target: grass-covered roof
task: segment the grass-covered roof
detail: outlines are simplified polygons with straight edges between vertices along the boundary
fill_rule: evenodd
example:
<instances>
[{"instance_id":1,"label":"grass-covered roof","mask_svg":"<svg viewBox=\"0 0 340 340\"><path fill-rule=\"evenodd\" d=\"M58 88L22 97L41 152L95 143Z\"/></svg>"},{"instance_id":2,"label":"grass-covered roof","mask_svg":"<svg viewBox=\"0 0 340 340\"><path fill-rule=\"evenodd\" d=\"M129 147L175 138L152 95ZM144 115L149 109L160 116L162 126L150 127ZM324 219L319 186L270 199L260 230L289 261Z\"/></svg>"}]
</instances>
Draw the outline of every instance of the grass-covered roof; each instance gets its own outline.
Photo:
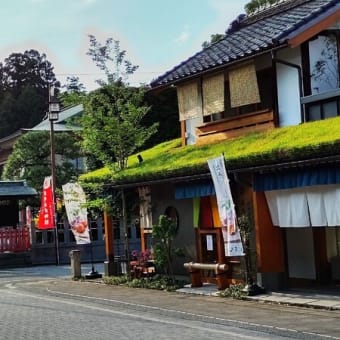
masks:
<instances>
[{"instance_id":1,"label":"grass-covered roof","mask_svg":"<svg viewBox=\"0 0 340 340\"><path fill-rule=\"evenodd\" d=\"M265 132L255 133L213 144L198 146L181 146L181 141L178 139L162 143L150 149L140 152L144 161L139 164L137 154L129 157L127 169L117 172L112 171L107 167L82 175L80 180L87 183L126 184L170 178L181 176L199 175L208 172L207 159L224 154L229 170L286 162L301 160L306 160L311 158L340 154L339 144L340 140L340 117L325 120L307 123L295 126L274 129Z\"/></svg>"}]
</instances>

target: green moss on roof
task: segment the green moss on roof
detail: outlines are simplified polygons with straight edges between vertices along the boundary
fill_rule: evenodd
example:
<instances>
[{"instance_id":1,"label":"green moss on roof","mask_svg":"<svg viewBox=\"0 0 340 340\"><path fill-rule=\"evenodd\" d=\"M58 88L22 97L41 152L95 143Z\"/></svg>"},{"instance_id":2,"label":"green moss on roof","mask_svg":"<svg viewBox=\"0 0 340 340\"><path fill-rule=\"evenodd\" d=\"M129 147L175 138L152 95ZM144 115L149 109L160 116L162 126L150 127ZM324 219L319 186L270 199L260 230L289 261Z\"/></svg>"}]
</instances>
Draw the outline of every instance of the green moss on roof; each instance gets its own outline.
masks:
<instances>
[{"instance_id":1,"label":"green moss on roof","mask_svg":"<svg viewBox=\"0 0 340 340\"><path fill-rule=\"evenodd\" d=\"M295 126L274 129L265 132L255 133L217 143L199 146L195 145L182 147L180 139L162 143L150 149L140 152L144 161L139 163L136 155L132 155L129 159L127 168L118 172L111 172L107 167L82 175L80 180L84 182L108 183L123 184L180 176L204 173L208 171L207 159L218 156L223 153L226 159L228 169L243 168L277 163L278 162L300 160L326 155L340 154L339 144L340 140L340 117L320 121L307 123Z\"/></svg>"}]
</instances>

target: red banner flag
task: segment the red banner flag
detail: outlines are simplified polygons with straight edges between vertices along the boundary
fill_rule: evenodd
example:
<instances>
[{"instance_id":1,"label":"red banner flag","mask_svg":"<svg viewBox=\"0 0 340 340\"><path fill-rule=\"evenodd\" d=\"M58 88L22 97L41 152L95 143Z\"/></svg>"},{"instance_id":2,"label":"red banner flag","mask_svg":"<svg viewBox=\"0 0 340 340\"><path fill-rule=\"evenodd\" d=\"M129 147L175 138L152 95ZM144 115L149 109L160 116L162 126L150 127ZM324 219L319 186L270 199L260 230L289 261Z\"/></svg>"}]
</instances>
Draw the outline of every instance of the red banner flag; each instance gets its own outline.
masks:
<instances>
[{"instance_id":1,"label":"red banner flag","mask_svg":"<svg viewBox=\"0 0 340 340\"><path fill-rule=\"evenodd\" d=\"M54 204L53 200L52 181L51 177L49 176L50 177L45 177L41 201L41 206L39 214L38 227L38 229L52 229L55 227L54 224Z\"/></svg>"}]
</instances>

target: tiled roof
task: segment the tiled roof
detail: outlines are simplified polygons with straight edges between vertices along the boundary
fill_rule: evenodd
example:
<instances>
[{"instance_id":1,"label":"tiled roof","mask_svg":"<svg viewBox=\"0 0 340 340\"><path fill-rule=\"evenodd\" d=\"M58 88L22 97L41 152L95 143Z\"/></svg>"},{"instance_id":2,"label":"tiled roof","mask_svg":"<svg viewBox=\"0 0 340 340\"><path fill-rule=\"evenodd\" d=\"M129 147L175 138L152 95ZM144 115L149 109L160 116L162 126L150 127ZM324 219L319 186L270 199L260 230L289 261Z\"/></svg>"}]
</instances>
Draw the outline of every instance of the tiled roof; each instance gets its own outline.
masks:
<instances>
[{"instance_id":1,"label":"tiled roof","mask_svg":"<svg viewBox=\"0 0 340 340\"><path fill-rule=\"evenodd\" d=\"M230 26L226 33L225 37L207 48L202 50L151 82L151 87L165 86L175 82L228 64L235 61L242 60L243 58L250 57L277 46L284 45L287 37L302 26L313 20L319 15L331 9L339 4L339 0L288 0L249 17L239 16L239 20L235 20Z\"/></svg>"},{"instance_id":2,"label":"tiled roof","mask_svg":"<svg viewBox=\"0 0 340 340\"><path fill-rule=\"evenodd\" d=\"M27 185L25 181L0 181L0 199L10 198L12 197L19 198L23 198L32 196L36 196L37 194L36 190L28 186Z\"/></svg>"},{"instance_id":3,"label":"tiled roof","mask_svg":"<svg viewBox=\"0 0 340 340\"><path fill-rule=\"evenodd\" d=\"M80 127L73 125L69 124L69 120L82 114L83 110L83 106L82 104L78 104L78 105L67 108L59 112L59 119L55 122L54 123L54 130L57 131L69 131L78 130L81 128ZM50 129L50 122L47 116L46 119L45 119L37 125L32 128L27 130L34 131L49 131Z\"/></svg>"}]
</instances>

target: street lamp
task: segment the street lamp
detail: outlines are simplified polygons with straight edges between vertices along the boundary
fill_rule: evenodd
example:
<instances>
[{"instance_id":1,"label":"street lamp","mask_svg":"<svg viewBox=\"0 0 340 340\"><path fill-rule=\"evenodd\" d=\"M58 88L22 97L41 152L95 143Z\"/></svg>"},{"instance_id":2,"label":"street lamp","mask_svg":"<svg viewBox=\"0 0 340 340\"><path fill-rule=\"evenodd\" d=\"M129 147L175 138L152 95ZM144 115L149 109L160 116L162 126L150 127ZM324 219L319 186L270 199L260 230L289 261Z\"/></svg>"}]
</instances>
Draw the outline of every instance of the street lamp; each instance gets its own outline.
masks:
<instances>
[{"instance_id":1,"label":"street lamp","mask_svg":"<svg viewBox=\"0 0 340 340\"><path fill-rule=\"evenodd\" d=\"M55 153L55 149L54 126L54 122L58 120L59 118L60 107L60 103L58 99L55 95L55 89L52 85L49 89L49 107L48 116L50 123L50 134L51 170L52 186L53 200L52 205L53 203L53 209L55 237L56 257L56 264L59 265L59 253L58 236L57 225L56 204L56 194L55 196L56 188L56 176Z\"/></svg>"}]
</instances>

